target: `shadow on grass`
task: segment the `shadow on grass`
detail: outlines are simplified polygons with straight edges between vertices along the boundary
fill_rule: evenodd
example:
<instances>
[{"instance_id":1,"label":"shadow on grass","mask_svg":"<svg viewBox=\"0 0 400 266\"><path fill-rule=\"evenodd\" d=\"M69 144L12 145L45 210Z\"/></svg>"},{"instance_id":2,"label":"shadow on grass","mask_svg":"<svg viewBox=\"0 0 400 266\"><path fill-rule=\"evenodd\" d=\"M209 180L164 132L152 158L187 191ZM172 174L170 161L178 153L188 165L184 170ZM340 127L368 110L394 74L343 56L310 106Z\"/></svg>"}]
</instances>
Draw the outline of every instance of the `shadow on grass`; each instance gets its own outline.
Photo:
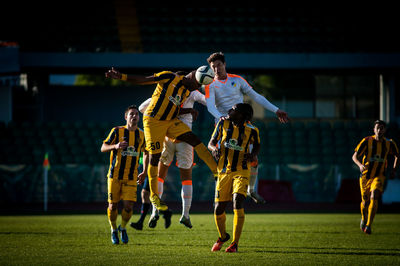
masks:
<instances>
[{"instance_id":1,"label":"shadow on grass","mask_svg":"<svg viewBox=\"0 0 400 266\"><path fill-rule=\"evenodd\" d=\"M400 249L371 249L353 248L349 249L349 248L313 247L262 247L248 246L247 248L257 253L264 253L287 254L312 254L316 255L320 254L329 255L363 255L374 256L372 255L381 256L400 256ZM275 249L284 249L282 250L273 250Z\"/></svg>"}]
</instances>

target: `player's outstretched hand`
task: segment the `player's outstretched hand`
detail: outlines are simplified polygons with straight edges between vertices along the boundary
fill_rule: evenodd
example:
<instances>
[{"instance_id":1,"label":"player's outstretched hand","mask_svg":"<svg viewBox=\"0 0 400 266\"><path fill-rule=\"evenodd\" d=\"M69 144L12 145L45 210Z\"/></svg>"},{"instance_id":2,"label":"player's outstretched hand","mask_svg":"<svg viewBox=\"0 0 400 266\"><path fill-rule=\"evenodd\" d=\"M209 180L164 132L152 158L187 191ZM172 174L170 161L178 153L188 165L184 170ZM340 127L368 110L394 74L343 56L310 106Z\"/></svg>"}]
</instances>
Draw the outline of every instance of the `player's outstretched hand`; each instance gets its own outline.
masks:
<instances>
[{"instance_id":1,"label":"player's outstretched hand","mask_svg":"<svg viewBox=\"0 0 400 266\"><path fill-rule=\"evenodd\" d=\"M112 67L110 71L109 69L105 74L106 77L109 78L117 79L121 79L121 73L117 70L113 68L115 67Z\"/></svg>"},{"instance_id":2,"label":"player's outstretched hand","mask_svg":"<svg viewBox=\"0 0 400 266\"><path fill-rule=\"evenodd\" d=\"M279 109L276 112L276 114L278 118L281 123L285 123L289 122L289 118L287 113L286 112Z\"/></svg>"}]
</instances>

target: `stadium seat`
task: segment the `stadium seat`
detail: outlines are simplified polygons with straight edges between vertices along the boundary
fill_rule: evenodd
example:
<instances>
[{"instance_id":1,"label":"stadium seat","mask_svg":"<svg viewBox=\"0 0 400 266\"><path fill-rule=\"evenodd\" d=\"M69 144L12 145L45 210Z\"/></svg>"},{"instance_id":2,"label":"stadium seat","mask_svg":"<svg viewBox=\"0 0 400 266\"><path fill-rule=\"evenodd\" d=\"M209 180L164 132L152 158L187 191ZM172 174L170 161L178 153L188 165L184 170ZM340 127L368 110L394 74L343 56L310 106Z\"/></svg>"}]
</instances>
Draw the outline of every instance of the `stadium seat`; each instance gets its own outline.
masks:
<instances>
[{"instance_id":1,"label":"stadium seat","mask_svg":"<svg viewBox=\"0 0 400 266\"><path fill-rule=\"evenodd\" d=\"M344 125L345 129L350 130L357 130L358 128L358 124L354 121L346 121Z\"/></svg>"},{"instance_id":2,"label":"stadium seat","mask_svg":"<svg viewBox=\"0 0 400 266\"><path fill-rule=\"evenodd\" d=\"M313 121L310 121L306 123L305 127L308 131L309 129L309 132L316 131L318 128L319 130L319 124L317 122Z\"/></svg>"},{"instance_id":3,"label":"stadium seat","mask_svg":"<svg viewBox=\"0 0 400 266\"><path fill-rule=\"evenodd\" d=\"M304 123L301 121L296 121L292 123L292 128L295 130L304 129L305 127Z\"/></svg>"},{"instance_id":4,"label":"stadium seat","mask_svg":"<svg viewBox=\"0 0 400 266\"><path fill-rule=\"evenodd\" d=\"M267 130L278 129L279 129L279 123L275 121L268 121L266 124L266 126Z\"/></svg>"},{"instance_id":5,"label":"stadium seat","mask_svg":"<svg viewBox=\"0 0 400 266\"><path fill-rule=\"evenodd\" d=\"M293 146L294 144L294 139L291 137L285 137L283 138L282 136L281 141L281 143L283 147L288 146Z\"/></svg>"},{"instance_id":6,"label":"stadium seat","mask_svg":"<svg viewBox=\"0 0 400 266\"><path fill-rule=\"evenodd\" d=\"M335 130L342 130L346 127L345 126L343 121L335 121L333 124L332 128Z\"/></svg>"},{"instance_id":7,"label":"stadium seat","mask_svg":"<svg viewBox=\"0 0 400 266\"><path fill-rule=\"evenodd\" d=\"M331 130L331 126L330 122L325 121L321 121L319 125L320 129L324 131L328 131Z\"/></svg>"},{"instance_id":8,"label":"stadium seat","mask_svg":"<svg viewBox=\"0 0 400 266\"><path fill-rule=\"evenodd\" d=\"M277 128L268 128L265 130L269 138L276 138L280 136L280 130Z\"/></svg>"}]
</instances>

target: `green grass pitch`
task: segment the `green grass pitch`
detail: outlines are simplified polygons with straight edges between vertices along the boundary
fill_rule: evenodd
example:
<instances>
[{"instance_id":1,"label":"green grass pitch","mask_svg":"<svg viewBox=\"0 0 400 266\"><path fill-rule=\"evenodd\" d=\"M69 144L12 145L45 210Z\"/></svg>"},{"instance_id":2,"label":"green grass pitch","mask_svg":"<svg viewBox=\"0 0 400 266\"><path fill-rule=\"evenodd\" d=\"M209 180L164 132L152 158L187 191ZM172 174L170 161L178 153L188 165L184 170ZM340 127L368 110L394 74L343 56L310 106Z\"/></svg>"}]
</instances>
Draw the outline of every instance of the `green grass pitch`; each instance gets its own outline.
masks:
<instances>
[{"instance_id":1,"label":"green grass pitch","mask_svg":"<svg viewBox=\"0 0 400 266\"><path fill-rule=\"evenodd\" d=\"M218 237L212 214L191 214L193 229L188 229L179 223L179 214L172 216L172 226L165 230L162 217L154 230L144 226L143 232L128 228L130 242L126 245L112 245L110 239L110 231L106 215L65 215L21 216L0 216L0 265L177 265L383 265L400 265L400 214L377 214L371 235L365 235L359 230L359 214L247 214L238 253L229 255L222 250L214 253L209 250ZM232 233L232 214L227 214L227 232ZM131 220L137 221L139 215L135 214Z\"/></svg>"}]
</instances>

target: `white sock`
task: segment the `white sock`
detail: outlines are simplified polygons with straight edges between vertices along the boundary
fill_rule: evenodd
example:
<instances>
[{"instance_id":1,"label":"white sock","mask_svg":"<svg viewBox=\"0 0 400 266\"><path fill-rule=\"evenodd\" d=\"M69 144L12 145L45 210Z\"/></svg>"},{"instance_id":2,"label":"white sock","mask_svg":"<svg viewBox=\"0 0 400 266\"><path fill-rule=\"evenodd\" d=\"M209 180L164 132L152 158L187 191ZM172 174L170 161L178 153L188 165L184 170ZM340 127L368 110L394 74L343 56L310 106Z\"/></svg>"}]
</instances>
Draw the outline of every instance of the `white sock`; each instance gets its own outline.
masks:
<instances>
[{"instance_id":1,"label":"white sock","mask_svg":"<svg viewBox=\"0 0 400 266\"><path fill-rule=\"evenodd\" d=\"M193 189L192 182L191 180L187 180L182 182L181 196L182 200L182 215L186 217L187 218L189 218L189 213L191 206Z\"/></svg>"},{"instance_id":2,"label":"white sock","mask_svg":"<svg viewBox=\"0 0 400 266\"><path fill-rule=\"evenodd\" d=\"M257 181L258 173L258 166L256 167L251 167L250 177L248 189L248 193L250 193L254 191L256 182Z\"/></svg>"},{"instance_id":3,"label":"white sock","mask_svg":"<svg viewBox=\"0 0 400 266\"><path fill-rule=\"evenodd\" d=\"M164 180L163 180L160 178L158 178L158 194L160 199L161 199L163 194L163 190ZM160 181L161 180L163 181Z\"/></svg>"}]
</instances>

